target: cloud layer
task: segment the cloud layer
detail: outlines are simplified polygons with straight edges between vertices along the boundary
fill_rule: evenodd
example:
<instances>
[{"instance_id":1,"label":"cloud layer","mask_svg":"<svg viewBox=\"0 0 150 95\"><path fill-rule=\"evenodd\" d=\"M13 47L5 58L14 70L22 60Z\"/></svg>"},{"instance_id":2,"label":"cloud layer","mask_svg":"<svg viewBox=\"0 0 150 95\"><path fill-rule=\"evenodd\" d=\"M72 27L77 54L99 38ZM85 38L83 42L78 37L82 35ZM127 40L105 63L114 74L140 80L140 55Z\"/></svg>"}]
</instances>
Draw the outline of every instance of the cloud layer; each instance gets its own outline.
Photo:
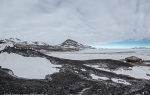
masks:
<instances>
[{"instance_id":1,"label":"cloud layer","mask_svg":"<svg viewBox=\"0 0 150 95\"><path fill-rule=\"evenodd\" d=\"M111 42L116 42L129 40L133 40L138 41L144 39L148 39L150 36L150 0L0 0L0 38L19 38L23 40L36 41L42 41L46 42L50 44L58 44L65 40L69 38L77 41L84 44L97 44Z\"/></svg>"}]
</instances>

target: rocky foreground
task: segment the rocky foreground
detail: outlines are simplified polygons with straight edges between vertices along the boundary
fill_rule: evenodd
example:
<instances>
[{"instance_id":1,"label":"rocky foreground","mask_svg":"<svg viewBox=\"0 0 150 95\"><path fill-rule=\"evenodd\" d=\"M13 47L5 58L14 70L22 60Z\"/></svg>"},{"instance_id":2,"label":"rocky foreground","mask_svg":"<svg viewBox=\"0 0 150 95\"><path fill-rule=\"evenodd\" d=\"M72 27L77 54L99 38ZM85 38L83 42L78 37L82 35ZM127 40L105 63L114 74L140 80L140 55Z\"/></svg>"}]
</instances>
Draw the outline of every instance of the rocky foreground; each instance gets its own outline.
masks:
<instances>
[{"instance_id":1,"label":"rocky foreground","mask_svg":"<svg viewBox=\"0 0 150 95\"><path fill-rule=\"evenodd\" d=\"M58 73L55 73L50 75L46 75L44 79L30 79L20 78L9 72L14 72L6 68L0 68L0 95L7 94L38 94L59 95L150 95L150 80L142 79L138 79L128 76L114 73L102 70L99 70L92 67L88 66L89 65L99 64L99 66L104 67L108 69L113 70L120 68L128 68L133 66L129 64L119 61L107 59L105 60L88 60L82 61L63 59L57 58L40 53L40 52L29 49L19 49L12 47L11 47L6 48L0 52L3 53L1 52L15 53L21 55L25 57L42 57L47 59L53 64L58 64L63 66L58 69L60 69ZM99 76L105 78L107 77L109 79L101 79L103 78L96 79L92 79L94 78L90 75ZM126 81L126 83L122 81L123 82L116 82L112 80L114 79L118 79Z\"/></svg>"}]
</instances>

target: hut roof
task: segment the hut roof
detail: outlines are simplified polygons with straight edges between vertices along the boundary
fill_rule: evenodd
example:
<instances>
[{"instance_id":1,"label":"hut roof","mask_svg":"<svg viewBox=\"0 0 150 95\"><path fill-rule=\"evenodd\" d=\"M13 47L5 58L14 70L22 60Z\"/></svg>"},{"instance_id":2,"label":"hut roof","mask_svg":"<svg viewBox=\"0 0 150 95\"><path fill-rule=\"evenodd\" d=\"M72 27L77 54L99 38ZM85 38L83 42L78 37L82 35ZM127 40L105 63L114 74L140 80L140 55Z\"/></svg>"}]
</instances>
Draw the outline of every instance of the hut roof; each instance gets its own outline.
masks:
<instances>
[{"instance_id":1,"label":"hut roof","mask_svg":"<svg viewBox=\"0 0 150 95\"><path fill-rule=\"evenodd\" d=\"M124 59L133 60L142 60L142 59L135 56L129 56L131 57L127 57Z\"/></svg>"}]
</instances>

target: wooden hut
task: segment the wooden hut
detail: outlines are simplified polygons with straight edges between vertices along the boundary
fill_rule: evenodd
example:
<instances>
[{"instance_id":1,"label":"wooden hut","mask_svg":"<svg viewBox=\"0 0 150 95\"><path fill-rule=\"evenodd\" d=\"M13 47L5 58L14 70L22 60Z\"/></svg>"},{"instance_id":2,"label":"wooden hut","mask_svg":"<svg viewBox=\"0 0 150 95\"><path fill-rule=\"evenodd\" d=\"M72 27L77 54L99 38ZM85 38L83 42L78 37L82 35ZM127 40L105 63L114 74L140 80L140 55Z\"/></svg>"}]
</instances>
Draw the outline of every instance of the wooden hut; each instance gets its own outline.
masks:
<instances>
[{"instance_id":1,"label":"wooden hut","mask_svg":"<svg viewBox=\"0 0 150 95\"><path fill-rule=\"evenodd\" d=\"M125 57L126 62L141 62L142 60L142 59L135 56L131 56L126 58Z\"/></svg>"}]
</instances>

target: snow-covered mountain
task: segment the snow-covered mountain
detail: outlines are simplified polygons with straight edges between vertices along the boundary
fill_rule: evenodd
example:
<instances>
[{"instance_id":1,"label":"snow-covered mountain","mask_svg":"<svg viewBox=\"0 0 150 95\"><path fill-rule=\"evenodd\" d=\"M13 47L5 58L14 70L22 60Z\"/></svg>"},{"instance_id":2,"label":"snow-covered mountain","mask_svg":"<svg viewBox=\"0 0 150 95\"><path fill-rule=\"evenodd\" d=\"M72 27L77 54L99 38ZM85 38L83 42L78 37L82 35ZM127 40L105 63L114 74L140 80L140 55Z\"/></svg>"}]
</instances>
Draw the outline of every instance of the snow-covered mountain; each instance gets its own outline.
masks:
<instances>
[{"instance_id":1,"label":"snow-covered mountain","mask_svg":"<svg viewBox=\"0 0 150 95\"><path fill-rule=\"evenodd\" d=\"M64 42L62 44L53 46L46 43L37 41L38 42L26 41L22 41L19 39L15 38L12 38L8 39L1 39L0 42L0 47L2 51L6 46L14 47L23 48L30 49L28 48L32 49L31 48L35 50L41 50L56 51L78 51L84 49L88 49L86 48L90 49L93 49L93 47L89 46L83 45L77 42L70 39L68 39Z\"/></svg>"},{"instance_id":2,"label":"snow-covered mountain","mask_svg":"<svg viewBox=\"0 0 150 95\"><path fill-rule=\"evenodd\" d=\"M93 49L93 47L86 45L84 45L75 41L71 39L68 39L61 44L59 45L65 48L75 49L76 50L80 50L88 48L89 49Z\"/></svg>"},{"instance_id":3,"label":"snow-covered mountain","mask_svg":"<svg viewBox=\"0 0 150 95\"><path fill-rule=\"evenodd\" d=\"M36 42L30 41L23 41L17 38L11 38L7 39L1 39L0 42L9 43L17 44L28 45L48 45L48 44L43 42L37 41Z\"/></svg>"},{"instance_id":4,"label":"snow-covered mountain","mask_svg":"<svg viewBox=\"0 0 150 95\"><path fill-rule=\"evenodd\" d=\"M31 48L36 50L45 49L47 49L45 48L49 45L47 43L41 42L37 42L27 41L23 41L17 38L10 38L8 39L0 39L0 51L8 47L12 47L21 48L30 49L28 48L32 49Z\"/></svg>"}]
</instances>

